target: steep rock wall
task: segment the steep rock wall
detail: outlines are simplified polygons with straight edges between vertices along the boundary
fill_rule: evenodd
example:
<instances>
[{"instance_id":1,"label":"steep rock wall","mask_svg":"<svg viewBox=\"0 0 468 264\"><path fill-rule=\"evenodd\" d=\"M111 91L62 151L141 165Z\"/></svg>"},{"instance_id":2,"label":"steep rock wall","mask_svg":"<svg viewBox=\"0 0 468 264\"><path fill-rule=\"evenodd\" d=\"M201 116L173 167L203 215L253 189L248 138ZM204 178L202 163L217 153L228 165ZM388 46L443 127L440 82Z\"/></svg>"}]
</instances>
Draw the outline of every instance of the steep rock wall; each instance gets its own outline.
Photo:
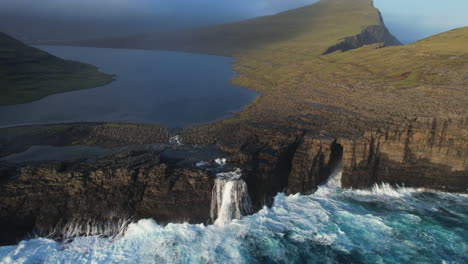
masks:
<instances>
[{"instance_id":1,"label":"steep rock wall","mask_svg":"<svg viewBox=\"0 0 468 264\"><path fill-rule=\"evenodd\" d=\"M230 155L228 161L241 167L255 213L265 206L271 206L275 196L278 192L312 194L337 169L343 169L341 181L343 188L369 189L375 184L386 183L396 186L416 187L466 193L468 188L468 118L457 120L441 120L435 119L415 120L370 131L357 138L333 138L302 127L247 127L211 137L222 151ZM207 171L193 167L181 167L169 160L161 161L157 152L137 151L118 153L113 156L92 162L56 162L41 164L24 164L18 167L10 164L0 164L0 243L12 243L34 230L42 236L60 230L53 236L61 238L61 231L71 222L77 224L77 234L86 233L86 229L89 225L118 228L119 222L128 219L154 218L160 223L188 221L192 223L209 223L211 195L215 177Z\"/></svg>"},{"instance_id":2,"label":"steep rock wall","mask_svg":"<svg viewBox=\"0 0 468 264\"><path fill-rule=\"evenodd\" d=\"M454 192L466 192L468 187L468 127L467 118L456 120L439 120L435 119L419 120L413 120L399 127L395 126L367 133L365 136L366 140L348 141L340 142L346 150L343 159L345 168L342 180L343 186L349 188L369 188L374 184L383 182L401 186L426 188Z\"/></svg>"},{"instance_id":3,"label":"steep rock wall","mask_svg":"<svg viewBox=\"0 0 468 264\"><path fill-rule=\"evenodd\" d=\"M74 228L74 235L87 234L95 235L100 234L109 235L116 232L121 222L130 219L152 218L160 223L179 222L205 223L209 221L209 214L212 188L214 180L205 170L170 166L159 161L159 153L155 152L140 151L119 153L94 162L85 161L57 162L35 165L22 166L3 164L0 170L1 181L0 192L0 244L14 243L33 231L39 235L60 238L66 237L67 228Z\"/></svg>"},{"instance_id":4,"label":"steep rock wall","mask_svg":"<svg viewBox=\"0 0 468 264\"><path fill-rule=\"evenodd\" d=\"M342 41L328 48L323 54L324 55L340 50L341 51L345 51L358 48L367 45L378 43L382 43L384 47L389 46L401 45L401 42L396 39L389 31L384 24L382 16L379 11L380 21L380 25L375 25L369 26L363 29L360 34L344 38Z\"/></svg>"}]
</instances>

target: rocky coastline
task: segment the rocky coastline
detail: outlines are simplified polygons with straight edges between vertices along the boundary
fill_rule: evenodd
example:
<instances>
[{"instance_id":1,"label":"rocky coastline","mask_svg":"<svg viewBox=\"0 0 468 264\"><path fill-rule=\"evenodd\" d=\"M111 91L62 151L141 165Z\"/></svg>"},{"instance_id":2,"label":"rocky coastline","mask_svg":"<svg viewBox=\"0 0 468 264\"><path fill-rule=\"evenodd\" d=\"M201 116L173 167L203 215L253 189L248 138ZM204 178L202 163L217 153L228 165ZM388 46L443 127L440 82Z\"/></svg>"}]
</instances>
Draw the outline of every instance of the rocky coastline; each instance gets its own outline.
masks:
<instances>
[{"instance_id":1,"label":"rocky coastline","mask_svg":"<svg viewBox=\"0 0 468 264\"><path fill-rule=\"evenodd\" d=\"M280 41L277 48L259 49L254 52L243 52L253 57L237 56L236 71L242 75L233 80L237 84L253 88L263 93L256 101L231 118L210 124L182 129L168 129L155 125L107 123L80 123L4 128L0 129L0 245L12 244L33 234L60 239L75 235L117 234L124 223L150 217L162 224L171 222L212 223L210 207L216 175L211 171L194 165L195 161L175 155L164 155L164 151L174 151L180 146L172 144L161 150L124 150L99 158L56 161L10 162L3 158L29 150L33 146L96 146L107 148L162 143L167 144L177 135L186 148L196 148L200 145L211 145L224 154L229 164L242 169L242 178L246 183L254 212L271 205L276 194L313 194L337 169L342 171L341 184L343 188L368 189L377 184L431 189L448 192L468 193L468 119L466 115L467 55L455 44L451 54L437 49L438 37L407 46L382 48L386 44L397 44L380 19L380 24L367 27L358 35L340 39L341 43L325 46L329 42L314 47L309 41L309 31L291 40L289 53ZM323 11L349 10L342 0L325 1L316 7ZM468 35L465 28L441 37L445 41L449 37L455 41ZM302 10L280 14L280 20L290 27L289 15ZM338 52L367 44L375 44L344 53ZM399 62L381 66L381 58ZM371 1L361 0L361 4L368 8ZM189 51L204 51L195 45ZM259 19L269 22L274 16ZM328 48L331 54L322 55ZM201 39L202 48L207 43ZM248 22L257 24L258 20Z\"/></svg>"},{"instance_id":2,"label":"rocky coastline","mask_svg":"<svg viewBox=\"0 0 468 264\"><path fill-rule=\"evenodd\" d=\"M319 137L314 131L289 127L272 127L238 126L229 128L230 133L223 134L222 130L207 132L197 138L198 131L188 129L179 134L187 149L202 143L211 144L227 155L227 162L243 169L242 175L247 185L254 213L264 206L271 206L275 195L280 192L291 194L313 194L336 169L344 171L341 181L343 188L369 189L375 184L387 183L396 186L432 189L449 192L466 193L468 188L467 152L468 119L450 120L427 119L423 120L412 120L401 126L391 126L367 132L360 138ZM161 151L149 150L121 151L99 159L17 163L1 162L0 167L0 197L2 204L0 210L1 244L13 243L33 233L58 239L67 237L73 224L73 234L113 234L119 231L123 221L151 218L162 224L171 222L212 223L210 216L211 193L216 175L211 171L195 166L194 161L184 162L181 157L161 156ZM94 133L83 133L81 139L73 133L61 135L63 145L93 141L105 137L108 145L134 145L133 130L113 125L101 131L102 124L71 124L66 131L93 127ZM154 143L150 135L158 137L150 125L146 130L140 130L140 144ZM32 137L24 135L2 144L15 146L24 137ZM159 129L161 138L171 135L169 131Z\"/></svg>"}]
</instances>

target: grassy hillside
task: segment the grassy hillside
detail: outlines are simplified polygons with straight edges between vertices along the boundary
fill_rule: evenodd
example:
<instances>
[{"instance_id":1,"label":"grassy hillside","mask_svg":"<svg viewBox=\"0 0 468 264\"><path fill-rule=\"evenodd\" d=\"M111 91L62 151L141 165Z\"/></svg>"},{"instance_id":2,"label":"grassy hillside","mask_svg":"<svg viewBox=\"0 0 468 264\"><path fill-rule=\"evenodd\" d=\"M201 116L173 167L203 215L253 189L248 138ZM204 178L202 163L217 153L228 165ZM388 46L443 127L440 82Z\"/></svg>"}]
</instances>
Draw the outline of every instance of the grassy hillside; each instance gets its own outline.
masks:
<instances>
[{"instance_id":1,"label":"grassy hillside","mask_svg":"<svg viewBox=\"0 0 468 264\"><path fill-rule=\"evenodd\" d=\"M250 122L257 123L285 123L308 127L320 127L323 133L335 134L367 129L364 124L376 121L389 121L396 122L417 117L458 117L468 115L467 81L468 53L467 37L468 33L466 28L449 32L408 45L386 47L397 42L384 27L379 11L373 7L371 0L322 0L316 4L270 16L256 18L240 22L210 27L174 32L148 34L118 38L85 41L67 44L103 47L176 50L234 56L237 60L233 70L241 75L233 79L233 83L262 92L262 96L235 117L221 122L226 125ZM377 43L379 39L390 43Z\"/></svg>"},{"instance_id":2,"label":"grassy hillside","mask_svg":"<svg viewBox=\"0 0 468 264\"><path fill-rule=\"evenodd\" d=\"M100 86L108 83L112 81L112 76L99 72L95 66L72 61L68 61L58 58L40 50L26 45L5 34L0 33L0 105L5 105L31 102L52 94Z\"/></svg>"},{"instance_id":3,"label":"grassy hillside","mask_svg":"<svg viewBox=\"0 0 468 264\"><path fill-rule=\"evenodd\" d=\"M345 37L358 34L367 26L381 24L379 13L371 4L371 0L323 0L315 4L269 16L260 17L234 23L178 31L136 35L132 36L73 42L67 44L76 45L121 48L181 50L186 51L221 55L236 56L242 55L251 50L264 49L282 49L306 52L323 53L328 47L337 43Z\"/></svg>"}]
</instances>

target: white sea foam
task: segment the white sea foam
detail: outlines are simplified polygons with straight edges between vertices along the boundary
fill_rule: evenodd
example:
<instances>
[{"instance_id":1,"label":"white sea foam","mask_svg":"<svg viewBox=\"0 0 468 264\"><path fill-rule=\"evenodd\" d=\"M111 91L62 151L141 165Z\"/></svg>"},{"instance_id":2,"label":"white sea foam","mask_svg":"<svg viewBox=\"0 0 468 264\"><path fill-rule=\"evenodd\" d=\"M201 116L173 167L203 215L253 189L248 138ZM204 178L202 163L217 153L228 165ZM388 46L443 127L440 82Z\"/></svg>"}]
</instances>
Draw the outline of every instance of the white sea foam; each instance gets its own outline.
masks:
<instances>
[{"instance_id":1,"label":"white sea foam","mask_svg":"<svg viewBox=\"0 0 468 264\"><path fill-rule=\"evenodd\" d=\"M382 183L380 184L374 184L370 190L354 190L355 193L361 195L391 197L398 197L400 198L409 196L415 193L425 192L430 191L430 190L423 188L411 188L396 186L395 187L387 183Z\"/></svg>"},{"instance_id":2,"label":"white sea foam","mask_svg":"<svg viewBox=\"0 0 468 264\"><path fill-rule=\"evenodd\" d=\"M404 263L408 261L422 263L442 263L443 259L449 263L464 263L467 244L465 227L468 220L466 209L468 197L435 192L428 195L420 195L417 189L393 189L386 185L367 191L342 190L334 187L323 195L314 195L306 196L277 194L272 208L264 208L254 215L246 216L224 225L208 225L172 224L162 226L149 219L130 224L125 234L118 238L88 237L75 238L71 243L63 244L47 239L40 238L22 242L15 246L0 247L0 263L158 263L302 263L317 260L328 263L345 262L384 263Z\"/></svg>"},{"instance_id":3,"label":"white sea foam","mask_svg":"<svg viewBox=\"0 0 468 264\"><path fill-rule=\"evenodd\" d=\"M337 169L332 173L324 184L318 187L318 189L315 194L315 195L320 196L324 196L329 195L333 193L336 193L342 186L341 180L342 176L342 171L341 169Z\"/></svg>"}]
</instances>

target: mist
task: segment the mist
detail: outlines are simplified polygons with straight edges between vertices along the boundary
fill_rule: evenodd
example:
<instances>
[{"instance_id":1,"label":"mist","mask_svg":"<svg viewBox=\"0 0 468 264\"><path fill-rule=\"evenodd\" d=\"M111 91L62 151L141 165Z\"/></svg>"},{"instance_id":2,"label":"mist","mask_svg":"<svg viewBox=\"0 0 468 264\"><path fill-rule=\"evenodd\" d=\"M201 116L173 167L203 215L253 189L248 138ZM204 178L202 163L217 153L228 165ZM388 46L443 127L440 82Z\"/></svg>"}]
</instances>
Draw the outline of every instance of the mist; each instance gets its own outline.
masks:
<instances>
[{"instance_id":1,"label":"mist","mask_svg":"<svg viewBox=\"0 0 468 264\"><path fill-rule=\"evenodd\" d=\"M0 30L26 41L73 40L147 32L152 32L202 26L236 21L258 16L268 15L314 3L318 0L201 0L195 1L189 0L63 0L5 0L0 3Z\"/></svg>"}]
</instances>

